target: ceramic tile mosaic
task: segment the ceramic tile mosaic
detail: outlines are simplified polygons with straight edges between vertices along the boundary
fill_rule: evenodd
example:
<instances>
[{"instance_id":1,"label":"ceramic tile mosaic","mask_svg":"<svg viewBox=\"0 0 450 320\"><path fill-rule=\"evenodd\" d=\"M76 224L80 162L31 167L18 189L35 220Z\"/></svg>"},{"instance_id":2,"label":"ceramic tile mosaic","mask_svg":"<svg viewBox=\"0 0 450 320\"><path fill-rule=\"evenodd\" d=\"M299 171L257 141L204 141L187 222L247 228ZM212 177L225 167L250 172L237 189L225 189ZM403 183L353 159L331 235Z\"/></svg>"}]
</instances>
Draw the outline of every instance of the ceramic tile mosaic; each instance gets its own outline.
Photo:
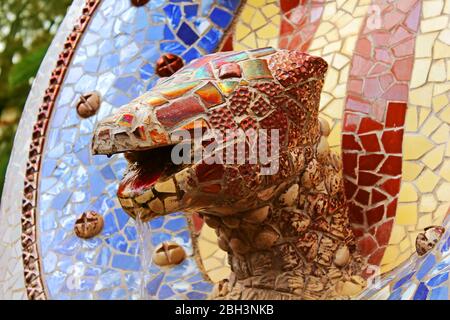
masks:
<instances>
[{"instance_id":1,"label":"ceramic tile mosaic","mask_svg":"<svg viewBox=\"0 0 450 320\"><path fill-rule=\"evenodd\" d=\"M369 264L379 265L383 257L396 212L397 197L400 187L402 154L403 128L407 105L408 83L411 78L415 39L415 35L418 30L421 6L419 1L414 0L394 3L388 1L378 1L374 2L380 12L372 21L370 15L366 18L357 41L348 83L343 125L342 147L345 164L344 172L347 198L351 203L351 220L359 238L359 247L362 253L369 257ZM400 219L401 212L397 212L397 219Z\"/></svg>"},{"instance_id":2,"label":"ceramic tile mosaic","mask_svg":"<svg viewBox=\"0 0 450 320\"><path fill-rule=\"evenodd\" d=\"M404 130L402 182L399 195L397 212L393 231L382 262L383 270L387 271L409 258L415 250L414 244L417 234L429 225L440 225L445 217L450 204L450 151L449 136L450 114L449 109L450 87L448 83L450 59L450 30L448 24L441 24L442 19L448 20L450 16L450 6L444 1L423 1L420 22L414 52L415 60L408 62L407 67L412 70ZM440 296L438 289L433 295Z\"/></svg>"},{"instance_id":3,"label":"ceramic tile mosaic","mask_svg":"<svg viewBox=\"0 0 450 320\"><path fill-rule=\"evenodd\" d=\"M29 95L17 131L21 133L16 135L8 171L6 177L5 185L0 206L0 299L26 299L27 295L25 289L21 242L21 217L16 213L21 212L23 189L23 184L16 181L24 179L26 164L28 156L28 149L23 147L30 144L33 128L30 124L36 121L38 110L35 106L41 104L55 62L55 58L61 52L65 38L70 32L73 26L80 15L84 4L84 0L76 0L70 7L42 63L33 83L33 88Z\"/></svg>"},{"instance_id":4,"label":"ceramic tile mosaic","mask_svg":"<svg viewBox=\"0 0 450 320\"><path fill-rule=\"evenodd\" d=\"M282 0L280 3L282 14L280 29L279 44L279 48L294 49L303 51L307 51L310 45L314 35L321 21L323 11L326 0L298 1L300 0Z\"/></svg>"},{"instance_id":5,"label":"ceramic tile mosaic","mask_svg":"<svg viewBox=\"0 0 450 320\"><path fill-rule=\"evenodd\" d=\"M159 78L154 75L154 64L161 54L168 52L179 55L187 62L212 51L218 46L222 35L231 22L232 13L239 5L239 1L206 2L201 6L190 3L166 3L162 1L153 1L144 7L135 8L125 1L102 1L85 34L74 57L58 98L50 126L43 161L38 202L39 209L40 253L42 257L44 276L49 298L95 298L106 299L139 298L140 264L136 231L133 222L123 212L115 198L116 188L114 181L122 175L125 161L122 157L91 157L89 150L91 135L95 122L109 114L113 109L127 102L153 86ZM152 276L147 285L148 295L159 298L205 298L212 285L204 281L193 259L189 258L180 265L167 272L152 266L149 271ZM191 238L185 217L174 215L163 220L155 220L150 224L153 245L171 239L184 246L188 255L192 254ZM93 240L80 240L72 232L74 220L80 213L88 209L96 210L104 216L105 226L101 235ZM79 95L90 91L98 91L102 98L102 105L97 116L81 121L72 105ZM177 285L167 286L175 280Z\"/></svg>"},{"instance_id":6,"label":"ceramic tile mosaic","mask_svg":"<svg viewBox=\"0 0 450 320\"><path fill-rule=\"evenodd\" d=\"M247 0L242 7L239 19L236 23L232 43L233 49L237 51L256 48L266 47L270 46L276 48L278 47L278 36L280 28L281 15L279 7L276 0Z\"/></svg>"}]
</instances>

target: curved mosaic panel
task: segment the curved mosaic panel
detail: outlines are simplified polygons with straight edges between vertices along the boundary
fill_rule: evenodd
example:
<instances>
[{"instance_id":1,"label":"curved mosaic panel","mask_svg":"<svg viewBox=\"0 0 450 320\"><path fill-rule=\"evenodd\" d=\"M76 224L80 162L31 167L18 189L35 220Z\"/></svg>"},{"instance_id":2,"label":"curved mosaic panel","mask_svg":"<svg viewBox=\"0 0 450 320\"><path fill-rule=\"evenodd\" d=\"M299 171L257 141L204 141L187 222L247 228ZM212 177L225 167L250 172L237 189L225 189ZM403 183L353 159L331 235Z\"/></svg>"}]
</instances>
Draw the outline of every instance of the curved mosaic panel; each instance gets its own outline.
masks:
<instances>
[{"instance_id":1,"label":"curved mosaic panel","mask_svg":"<svg viewBox=\"0 0 450 320\"><path fill-rule=\"evenodd\" d=\"M219 43L222 35L231 24L232 12L238 8L239 2L231 1L220 3L209 2L202 4L168 4L154 1L141 8L132 7L128 1L102 1L80 43L79 48L75 53L71 52L80 38L78 34L70 35L64 56L65 60L57 68L72 61L59 93L59 87L52 88L50 98L44 98L45 103L56 100L54 113L50 123L42 163L39 191L37 195L40 249L45 281L50 298L138 298L141 276L136 229L115 200L116 187L113 182L123 173L125 161L118 157L108 158L90 158L89 148L92 130L97 119L106 116L115 108L129 101L153 86L157 81L153 68L156 61L162 54L168 52L180 55L186 62L213 51ZM145 287L148 294L161 299L172 298L201 299L212 289L210 283L204 280L193 259L189 258L177 267L167 270L151 267L149 271L152 277ZM165 240L172 239L184 246L188 255L192 255L191 239L185 218L178 215L174 215L164 220L153 220L150 227L153 245ZM100 237L87 241L79 239L72 232L73 223L78 214L89 208L102 213L105 220L105 227ZM73 104L80 95L93 90L102 96L102 106L98 114L94 117L80 121ZM98 5L97 1L88 1L87 13L75 31L80 32L88 25L90 16ZM36 282L31 282L30 298L42 298L44 294ZM44 135L47 123L43 118L45 125L40 127L39 137ZM38 263L35 247L31 262ZM65 70L56 69L62 81ZM33 209L30 203L24 205L26 212ZM37 281L41 278L34 272L32 281ZM38 156L40 150L31 149L32 154ZM51 112L51 106L44 105L45 111ZM39 163L32 160L37 173ZM30 220L26 230L34 229ZM54 80L50 83L59 85L59 80ZM29 264L29 258L25 257L25 263Z\"/></svg>"},{"instance_id":2,"label":"curved mosaic panel","mask_svg":"<svg viewBox=\"0 0 450 320\"><path fill-rule=\"evenodd\" d=\"M35 78L32 89L29 95L17 130L21 134L16 134L14 146L11 154L11 158L6 176L5 186L0 205L0 232L2 236L0 242L0 298L5 299L26 299L27 295L25 287L24 270L22 256L22 250L21 235L22 231L21 220L23 189L23 183L16 183L25 179L26 166L28 159L28 147L32 138L32 125L36 120L39 109L35 106L41 105L51 75L51 71L55 65L55 59L62 50L65 39L72 29L76 21L80 16L85 2L84 0L76 0L69 9L47 53Z\"/></svg>"}]
</instances>

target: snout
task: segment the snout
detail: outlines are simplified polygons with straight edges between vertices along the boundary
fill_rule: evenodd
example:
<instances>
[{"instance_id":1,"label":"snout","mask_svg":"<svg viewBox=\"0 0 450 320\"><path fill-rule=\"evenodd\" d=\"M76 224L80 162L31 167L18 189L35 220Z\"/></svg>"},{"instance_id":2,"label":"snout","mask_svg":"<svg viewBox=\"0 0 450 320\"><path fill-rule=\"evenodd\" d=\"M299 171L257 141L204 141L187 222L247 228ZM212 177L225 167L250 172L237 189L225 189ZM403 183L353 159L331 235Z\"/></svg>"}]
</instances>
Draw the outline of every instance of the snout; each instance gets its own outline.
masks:
<instances>
[{"instance_id":1,"label":"snout","mask_svg":"<svg viewBox=\"0 0 450 320\"><path fill-rule=\"evenodd\" d=\"M115 113L99 122L94 132L92 144L92 152L94 155L101 154L111 155L112 154L132 151L147 150L153 148L171 144L170 136L163 126L161 126L154 116L154 112L150 106L136 102L121 108Z\"/></svg>"}]
</instances>

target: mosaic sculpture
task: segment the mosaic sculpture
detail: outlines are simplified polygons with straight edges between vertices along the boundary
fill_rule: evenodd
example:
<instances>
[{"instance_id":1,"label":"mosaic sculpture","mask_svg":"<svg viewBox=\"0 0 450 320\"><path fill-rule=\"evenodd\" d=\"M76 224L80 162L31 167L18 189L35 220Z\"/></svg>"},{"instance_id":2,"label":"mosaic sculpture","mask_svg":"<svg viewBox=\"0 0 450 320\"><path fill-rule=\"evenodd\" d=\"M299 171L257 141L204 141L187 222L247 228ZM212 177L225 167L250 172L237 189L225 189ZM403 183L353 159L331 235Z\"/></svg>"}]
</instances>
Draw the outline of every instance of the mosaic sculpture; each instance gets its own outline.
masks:
<instances>
[{"instance_id":1,"label":"mosaic sculpture","mask_svg":"<svg viewBox=\"0 0 450 320\"><path fill-rule=\"evenodd\" d=\"M164 78L193 60L215 52L248 50L270 46L281 49L297 50L321 57L328 63L320 100L320 115L331 125L327 140L331 150L342 155L345 195L349 203L348 214L357 249L372 270L380 275L377 287L371 284L354 299L449 300L450 230L449 202L450 178L449 36L450 7L445 0L347 0L343 1L253 0L151 0L74 0L38 73L20 122L9 166L0 208L0 299L206 299L214 285L230 273L227 254L219 248L217 234L196 214L175 213L151 219L147 224L150 252L155 252L153 264L143 258L142 232L121 207L117 197L117 186L128 164L123 155L93 156L89 149L96 123L162 82ZM362 286L357 277L338 289L353 287L355 292ZM90 211L103 218L103 228L87 218ZM230 286L223 281L216 292L223 295Z\"/></svg>"},{"instance_id":2,"label":"mosaic sculpture","mask_svg":"<svg viewBox=\"0 0 450 320\"><path fill-rule=\"evenodd\" d=\"M364 262L356 250L355 239L350 227L348 212L343 186L341 159L329 150L327 139L330 129L326 121L319 121L318 112L320 96L327 64L323 59L297 51L264 49L208 55L193 62L166 79L149 91L98 124L94 137L92 149L94 154L124 153L130 165L118 189L119 202L129 215L144 221L179 211L199 212L209 226L217 231L219 247L229 253L229 262L233 272L227 286L221 283L220 297L230 299L319 299L354 295L364 288L364 279L359 277ZM279 161L279 169L269 174L263 174L260 160L251 165L249 160L239 163L237 151L231 163L208 163L206 159L194 162L195 146L192 138L192 165L175 165L171 159L171 149L178 143L176 133L183 129L210 129L225 133L226 129L277 129L279 149L270 161ZM208 140L197 146L204 150L220 138L208 134ZM268 134L268 143L257 148L268 148L275 137ZM226 155L228 148L217 146L217 152ZM246 153L250 152L250 141L245 141ZM236 147L239 141L226 141Z\"/></svg>"}]
</instances>

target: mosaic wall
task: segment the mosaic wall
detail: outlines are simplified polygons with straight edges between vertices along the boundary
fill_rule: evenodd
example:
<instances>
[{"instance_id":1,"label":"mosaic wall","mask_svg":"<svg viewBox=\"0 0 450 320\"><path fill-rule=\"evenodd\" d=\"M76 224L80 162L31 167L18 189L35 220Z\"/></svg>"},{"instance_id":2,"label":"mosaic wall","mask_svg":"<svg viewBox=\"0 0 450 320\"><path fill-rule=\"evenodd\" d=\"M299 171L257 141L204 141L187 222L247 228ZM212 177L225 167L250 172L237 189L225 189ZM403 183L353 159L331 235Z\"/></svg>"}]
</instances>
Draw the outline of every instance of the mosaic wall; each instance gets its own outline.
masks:
<instances>
[{"instance_id":1,"label":"mosaic wall","mask_svg":"<svg viewBox=\"0 0 450 320\"><path fill-rule=\"evenodd\" d=\"M407 60L408 66L412 71L404 128L403 159L402 163L403 169L402 182L399 195L399 201L393 233L382 261L383 270L390 270L399 263L405 261L414 251L414 245L417 234L425 227L429 225L441 225L447 213L450 202L450 150L449 135L450 113L449 108L450 86L449 82L450 78L450 3L443 1L422 1L422 16L418 30L415 47L408 49L416 58Z\"/></svg>"},{"instance_id":2,"label":"mosaic wall","mask_svg":"<svg viewBox=\"0 0 450 320\"><path fill-rule=\"evenodd\" d=\"M81 36L71 40L77 46L65 62L67 69L50 95L54 103L47 113L48 125L37 128L45 139L41 139L42 154L35 158L37 188L23 190L15 182L25 176L28 153L23 147L29 143L49 79L66 38L85 5L84 1L75 1L54 41L40 70L23 115L16 140L1 205L0 224L0 297L20 299L25 297L63 299L115 299L151 297L162 299L204 299L212 287L208 277L215 283L229 274L225 253L217 247L214 231L204 226L198 230L200 236L192 238L188 221L181 213L154 220L149 225L153 247L169 238L182 245L190 257L173 269L160 269L154 265L148 270L149 278L142 294L142 271L135 223L123 212L114 195L125 166L123 156L92 157L89 148L95 123L155 85L159 79L155 72L156 61L165 53L177 54L186 62L218 50L238 50L265 47L300 49L324 58L329 64L321 100L321 116L330 122L332 130L328 140L332 148L343 153L347 195L352 204L352 217L360 248L373 265L380 265L383 272L388 271L379 290L366 292L360 298L401 299L448 299L449 245L448 232L434 252L419 259L414 253L415 236L425 227L432 224L449 226L448 217L450 182L449 109L450 69L450 2L441 0L407 0L403 1L361 0L335 1L327 0L295 1L250 0L152 1L141 7L133 7L128 0L86 1L92 10ZM96 210L104 216L105 226L100 236L89 240L78 239L73 232L74 221L84 210ZM102 101L100 111L92 118L82 119L77 115L75 105L81 95L93 91L99 92ZM23 195L31 194L24 207L33 206L33 216L24 216L32 225L26 228L24 247L33 249L24 264L29 275L23 277L20 215Z\"/></svg>"}]
</instances>

